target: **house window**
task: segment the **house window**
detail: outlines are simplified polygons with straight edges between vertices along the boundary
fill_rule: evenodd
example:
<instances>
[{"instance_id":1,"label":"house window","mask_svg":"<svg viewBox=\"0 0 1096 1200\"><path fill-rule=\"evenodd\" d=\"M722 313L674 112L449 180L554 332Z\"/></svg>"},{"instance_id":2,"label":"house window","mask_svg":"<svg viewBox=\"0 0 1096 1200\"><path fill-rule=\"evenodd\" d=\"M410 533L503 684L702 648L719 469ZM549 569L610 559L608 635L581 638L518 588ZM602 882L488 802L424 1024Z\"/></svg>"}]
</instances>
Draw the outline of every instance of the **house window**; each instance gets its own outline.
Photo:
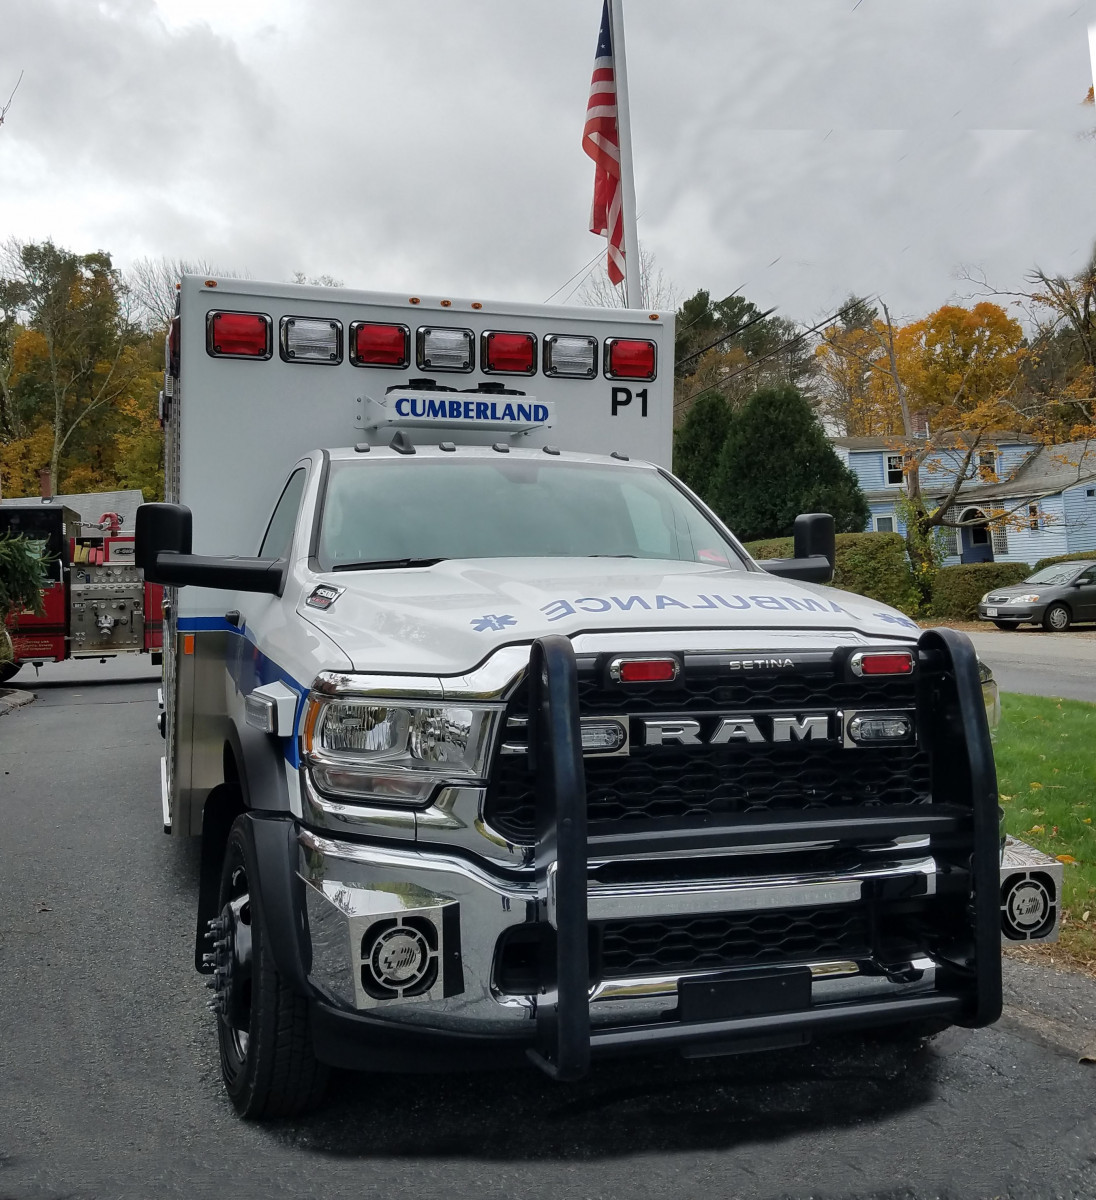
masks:
<instances>
[{"instance_id":1,"label":"house window","mask_svg":"<svg viewBox=\"0 0 1096 1200\"><path fill-rule=\"evenodd\" d=\"M888 455L886 458L886 476L888 485L896 484L900 484L904 481L903 461L903 457L900 453L895 455Z\"/></svg>"},{"instance_id":2,"label":"house window","mask_svg":"<svg viewBox=\"0 0 1096 1200\"><path fill-rule=\"evenodd\" d=\"M1008 553L1007 527L1003 521L991 525L991 534L992 548L995 555L1002 555Z\"/></svg>"},{"instance_id":3,"label":"house window","mask_svg":"<svg viewBox=\"0 0 1096 1200\"><path fill-rule=\"evenodd\" d=\"M877 516L875 519L875 528L877 532L885 532L890 533L894 532L894 518L891 516Z\"/></svg>"},{"instance_id":4,"label":"house window","mask_svg":"<svg viewBox=\"0 0 1096 1200\"><path fill-rule=\"evenodd\" d=\"M979 453L979 471L982 478L988 481L996 481L996 453L992 451Z\"/></svg>"},{"instance_id":5,"label":"house window","mask_svg":"<svg viewBox=\"0 0 1096 1200\"><path fill-rule=\"evenodd\" d=\"M1090 488L1086 490L1086 498L1096 498L1096 488Z\"/></svg>"},{"instance_id":6,"label":"house window","mask_svg":"<svg viewBox=\"0 0 1096 1200\"><path fill-rule=\"evenodd\" d=\"M1038 531L1040 528L1039 509L1037 504L1032 504L1028 506L1028 523L1030 531Z\"/></svg>"}]
</instances>

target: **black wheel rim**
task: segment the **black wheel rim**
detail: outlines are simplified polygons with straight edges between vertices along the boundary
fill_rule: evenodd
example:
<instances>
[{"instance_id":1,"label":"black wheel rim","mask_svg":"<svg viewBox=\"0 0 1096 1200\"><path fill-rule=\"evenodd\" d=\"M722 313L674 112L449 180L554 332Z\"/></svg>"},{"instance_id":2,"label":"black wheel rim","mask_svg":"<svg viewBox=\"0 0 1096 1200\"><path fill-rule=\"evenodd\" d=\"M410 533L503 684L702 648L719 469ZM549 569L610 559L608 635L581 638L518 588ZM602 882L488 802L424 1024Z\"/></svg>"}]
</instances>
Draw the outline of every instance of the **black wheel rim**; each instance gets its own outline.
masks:
<instances>
[{"instance_id":1,"label":"black wheel rim","mask_svg":"<svg viewBox=\"0 0 1096 1200\"><path fill-rule=\"evenodd\" d=\"M250 1040L253 972L253 946L249 890L245 869L240 865L233 870L230 881L229 896L218 917L210 922L210 930L214 935L212 987L214 991L212 1006L218 1017L219 1033L227 1064L235 1074L245 1061Z\"/></svg>"}]
</instances>

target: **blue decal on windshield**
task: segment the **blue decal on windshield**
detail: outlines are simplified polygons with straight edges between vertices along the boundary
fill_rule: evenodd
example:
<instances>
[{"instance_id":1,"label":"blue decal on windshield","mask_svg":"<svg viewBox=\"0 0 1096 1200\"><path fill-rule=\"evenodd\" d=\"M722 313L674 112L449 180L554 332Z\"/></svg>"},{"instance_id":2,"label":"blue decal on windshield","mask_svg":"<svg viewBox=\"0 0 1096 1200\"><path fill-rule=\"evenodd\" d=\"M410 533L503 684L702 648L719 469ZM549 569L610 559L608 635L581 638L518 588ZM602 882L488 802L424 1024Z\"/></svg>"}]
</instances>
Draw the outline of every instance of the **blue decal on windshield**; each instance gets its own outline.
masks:
<instances>
[{"instance_id":1,"label":"blue decal on windshield","mask_svg":"<svg viewBox=\"0 0 1096 1200\"><path fill-rule=\"evenodd\" d=\"M507 614L500 615L492 614L486 614L480 617L471 619L470 623L476 632L495 631L500 631L517 623L516 618Z\"/></svg>"}]
</instances>

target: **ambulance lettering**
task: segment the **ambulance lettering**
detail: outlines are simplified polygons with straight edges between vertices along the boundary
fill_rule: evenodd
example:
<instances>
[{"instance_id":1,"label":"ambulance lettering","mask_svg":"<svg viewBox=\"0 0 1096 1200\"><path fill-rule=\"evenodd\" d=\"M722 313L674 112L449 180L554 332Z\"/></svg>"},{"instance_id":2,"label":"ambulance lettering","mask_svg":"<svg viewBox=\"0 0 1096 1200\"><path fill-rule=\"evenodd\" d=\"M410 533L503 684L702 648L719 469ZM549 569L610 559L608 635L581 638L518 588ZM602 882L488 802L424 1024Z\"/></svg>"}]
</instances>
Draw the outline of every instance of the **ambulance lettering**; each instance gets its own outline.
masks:
<instances>
[{"instance_id":1,"label":"ambulance lettering","mask_svg":"<svg viewBox=\"0 0 1096 1200\"><path fill-rule=\"evenodd\" d=\"M840 614L859 621L864 619L861 615L832 601L824 601L811 597L798 598L757 595L744 596L736 594L729 598L718 594L694 596L691 601L684 601L665 594L656 594L649 599L640 595L602 597L584 596L571 601L560 598L540 608L549 621L555 622L578 612L601 613L610 611L614 606L622 612L676 609L712 610L719 606L730 610L799 611Z\"/></svg>"}]
</instances>

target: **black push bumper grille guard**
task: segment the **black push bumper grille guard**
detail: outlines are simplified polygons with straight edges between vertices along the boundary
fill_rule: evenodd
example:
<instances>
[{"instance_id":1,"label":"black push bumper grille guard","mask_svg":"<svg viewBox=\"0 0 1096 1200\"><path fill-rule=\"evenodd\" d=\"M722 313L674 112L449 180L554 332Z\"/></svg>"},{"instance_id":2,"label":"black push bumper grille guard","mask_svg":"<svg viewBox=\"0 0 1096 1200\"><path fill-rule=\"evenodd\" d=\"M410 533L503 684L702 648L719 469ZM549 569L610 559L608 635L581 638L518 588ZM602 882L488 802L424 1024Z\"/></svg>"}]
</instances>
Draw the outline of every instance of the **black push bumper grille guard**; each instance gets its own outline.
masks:
<instances>
[{"instance_id":1,"label":"black push bumper grille guard","mask_svg":"<svg viewBox=\"0 0 1096 1200\"><path fill-rule=\"evenodd\" d=\"M971 1027L993 1023L1001 1013L998 802L994 764L975 653L969 638L953 630L928 630L919 639L918 719L922 737L932 750L932 803L916 811L879 809L738 819L731 825L677 834L649 829L588 837L576 659L570 641L559 635L546 636L533 644L529 673L529 751L536 784L536 866L541 921L547 921L551 886L556 935L544 942L537 1010L537 1046L529 1056L555 1079L574 1080L587 1071L592 1053L665 1048L942 1018ZM797 1011L694 1021L673 1020L591 1029L587 873L588 858L649 851L839 838L866 841L918 833L940 838L954 867L969 873L970 895L944 945L936 953L936 990L933 994L829 1004Z\"/></svg>"}]
</instances>

